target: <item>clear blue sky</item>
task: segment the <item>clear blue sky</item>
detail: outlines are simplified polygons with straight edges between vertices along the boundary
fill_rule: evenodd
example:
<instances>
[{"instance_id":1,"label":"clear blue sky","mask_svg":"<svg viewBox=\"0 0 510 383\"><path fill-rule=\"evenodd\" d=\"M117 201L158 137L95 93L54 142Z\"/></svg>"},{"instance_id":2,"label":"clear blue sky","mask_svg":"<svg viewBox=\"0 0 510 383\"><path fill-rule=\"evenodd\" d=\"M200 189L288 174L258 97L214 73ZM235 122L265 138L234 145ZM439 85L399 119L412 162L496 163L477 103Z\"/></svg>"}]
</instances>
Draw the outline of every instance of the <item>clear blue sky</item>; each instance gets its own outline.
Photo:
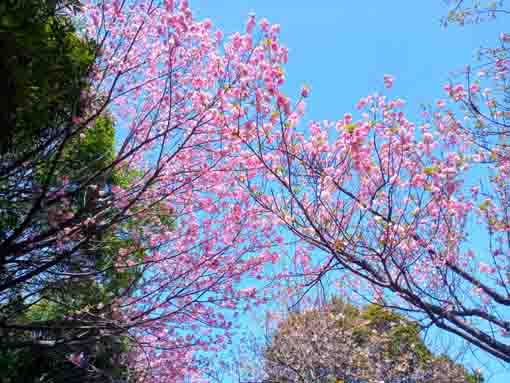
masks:
<instances>
[{"instance_id":1,"label":"clear blue sky","mask_svg":"<svg viewBox=\"0 0 510 383\"><path fill-rule=\"evenodd\" d=\"M441 28L439 20L448 11L443 0L410 1L402 0L383 1L379 0L356 1L352 0L190 0L191 6L197 18L209 18L227 34L243 30L247 15L253 11L258 18L265 17L271 22L280 24L282 28L282 41L289 49L289 63L285 69L288 84L286 89L289 95L296 95L302 83L311 85L311 95L308 100L307 119L328 120L337 119L346 112L354 111L354 106L358 99L383 88L383 75L387 73L395 75L395 84L392 93L405 99L408 104L407 113L419 120L418 110L421 103L431 103L444 96L442 86L449 78L452 71L461 69L464 65L475 62L475 50L481 46L495 45L500 31L510 32L504 29L504 19L497 22L475 26ZM510 374L501 373L489 379L490 383L510 383Z\"/></svg>"}]
</instances>

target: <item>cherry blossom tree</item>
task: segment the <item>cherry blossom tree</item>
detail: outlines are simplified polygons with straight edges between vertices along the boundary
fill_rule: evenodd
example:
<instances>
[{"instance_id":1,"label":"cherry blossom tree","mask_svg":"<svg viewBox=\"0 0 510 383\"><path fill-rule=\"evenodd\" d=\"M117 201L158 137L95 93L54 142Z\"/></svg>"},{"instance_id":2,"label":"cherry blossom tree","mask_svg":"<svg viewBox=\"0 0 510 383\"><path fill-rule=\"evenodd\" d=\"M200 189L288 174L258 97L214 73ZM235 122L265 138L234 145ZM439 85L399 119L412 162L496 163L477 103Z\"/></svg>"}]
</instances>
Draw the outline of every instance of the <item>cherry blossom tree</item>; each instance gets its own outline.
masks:
<instances>
[{"instance_id":1,"label":"cherry blossom tree","mask_svg":"<svg viewBox=\"0 0 510 383\"><path fill-rule=\"evenodd\" d=\"M250 16L245 31L225 39L209 20L195 20L186 1L85 1L80 4L58 2L53 11L68 16L75 11L79 38L92 44L92 61L86 68L81 90L68 109L59 110L58 119L31 133L36 135L28 146L24 138L12 133L1 158L2 215L6 218L0 243L2 321L3 347L26 347L13 333L53 332L53 345L72 345L71 361L82 368L95 368L86 362L87 344L109 337L126 336L130 341L129 366L149 381L178 381L198 373L202 354L221 349L230 335L237 313L265 300L247 281L239 288L241 277L261 278L264 264L276 261L272 223L266 212L253 202L238 180L255 178L250 159L240 149L240 137L256 123L245 118L258 106L243 104L247 99L276 99L284 78L281 66L287 60L287 50L278 44L278 27ZM67 308L64 319L40 322L32 313L49 304ZM74 297L70 302L47 291L81 286L81 297L89 291L87 303ZM15 322L23 311L34 321ZM112 150L109 145L113 137L117 141ZM115 284L104 291L107 280Z\"/></svg>"},{"instance_id":2,"label":"cherry blossom tree","mask_svg":"<svg viewBox=\"0 0 510 383\"><path fill-rule=\"evenodd\" d=\"M488 151L492 151L490 155L493 161L507 156L508 150L507 136L509 132L508 127L508 64L510 36L506 31L502 31L495 46L483 47L479 49L477 62L467 67L449 84L445 85L449 98L458 103L469 122L460 125L470 133L474 142L482 148ZM497 18L502 19L506 18L510 12L504 1L484 2L472 2L456 1L454 7L449 14L450 22L461 24L472 22L481 24Z\"/></svg>"},{"instance_id":3,"label":"cherry blossom tree","mask_svg":"<svg viewBox=\"0 0 510 383\"><path fill-rule=\"evenodd\" d=\"M443 0L449 6L449 10L447 16L443 18L442 23L445 26L452 24L457 24L461 25L484 22L489 20L493 20L499 16L505 15L509 13L505 6L505 0L490 1L486 0L482 1L478 0Z\"/></svg>"},{"instance_id":4,"label":"cherry blossom tree","mask_svg":"<svg viewBox=\"0 0 510 383\"><path fill-rule=\"evenodd\" d=\"M507 339L510 324L505 313L510 302L508 291L508 186L508 153L506 139L506 89L507 73L506 34L501 34L502 49L486 50L487 64L480 74L497 85L482 92L480 81L445 84L447 100L438 100L433 108L426 110L419 122L412 122L404 113L405 101L379 93L360 99L356 106L360 113L358 119L348 112L336 121L310 122L307 129L301 129L299 124L311 89L304 87L296 103L281 93L276 104L268 106L271 121L258 124L256 133L243 141L266 175L246 184L253 198L304 244L295 254L308 280L303 287L315 286L327 274L345 272L350 276L348 289L363 293L365 298L398 308L422 321L425 327L434 325L463 339L505 362L510 361L510 346ZM388 89L393 85L393 76L385 75L384 87Z\"/></svg>"},{"instance_id":5,"label":"cherry blossom tree","mask_svg":"<svg viewBox=\"0 0 510 383\"><path fill-rule=\"evenodd\" d=\"M294 105L281 94L273 110L273 124L258 125L254 139L246 139L245 144L264 169L266 175L245 184L258 203L278 218L293 235L304 243L298 255L308 280L303 286L314 286L327 274L344 272L353 277L347 290L360 292L367 299L400 309L422 321L425 327L434 325L460 337L503 361L510 362L510 347L506 339L510 324L505 313L510 302L508 292L508 227L506 223L508 162L502 159L490 164L490 154L480 148L452 111L443 109L443 102L422 123L414 123L404 115L404 100L379 94L370 95L358 101L359 119L348 113L336 121L310 122L307 129L298 129L307 90L303 90L302 97ZM454 100L465 97L460 86L449 90ZM392 76L385 76L385 88L392 87Z\"/></svg>"},{"instance_id":6,"label":"cherry blossom tree","mask_svg":"<svg viewBox=\"0 0 510 383\"><path fill-rule=\"evenodd\" d=\"M362 293L366 298L406 311L427 326L434 325L461 337L503 361L510 362L509 323L505 314L510 301L508 290L508 163L504 145L480 145L469 126L440 100L421 122L414 123L403 113L404 100L376 93L358 101L359 118L348 113L334 122L311 122L306 130L299 127L311 89L304 87L296 103L282 91L287 51L279 42L279 26L250 16L244 32L225 37L207 20L195 20L186 0L51 1L57 14L73 18L76 27L68 37L84 55L64 107L56 107L49 119L29 130L10 129L0 143L0 214L0 290L2 347L25 347L12 334L63 329L66 336L54 335L54 343L72 345L69 361L80 368L95 368L86 359L89 342L123 336L129 339L129 368L149 381L181 381L190 376L198 378L207 353L219 351L231 336L233 324L240 312L267 301L266 291L256 289L266 277L267 266L280 259L275 247L288 241L298 241L294 260L302 269L300 286L306 289L321 282L325 275L346 272L352 277L348 289ZM472 112L477 107L470 95L480 92L478 86L450 84L445 88L453 104L465 103ZM47 321L35 320L42 305L66 307L64 317ZM505 81L506 60L495 62L496 81ZM56 291L79 288L80 298L54 295ZM385 89L393 87L393 77L384 77ZM11 126L14 120L10 114L2 117ZM487 108L496 107L489 98Z\"/></svg>"}]
</instances>

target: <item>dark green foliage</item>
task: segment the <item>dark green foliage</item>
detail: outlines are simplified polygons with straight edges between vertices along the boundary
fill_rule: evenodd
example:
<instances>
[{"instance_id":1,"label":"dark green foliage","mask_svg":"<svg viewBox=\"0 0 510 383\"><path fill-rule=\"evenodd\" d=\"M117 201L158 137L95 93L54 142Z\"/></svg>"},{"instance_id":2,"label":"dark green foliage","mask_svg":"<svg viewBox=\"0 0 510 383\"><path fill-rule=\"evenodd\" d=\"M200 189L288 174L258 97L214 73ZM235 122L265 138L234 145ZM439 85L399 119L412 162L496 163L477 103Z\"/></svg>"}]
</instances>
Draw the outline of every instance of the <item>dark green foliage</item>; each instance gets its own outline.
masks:
<instances>
[{"instance_id":1,"label":"dark green foliage","mask_svg":"<svg viewBox=\"0 0 510 383\"><path fill-rule=\"evenodd\" d=\"M86 126L77 120L89 114L92 107L86 96L89 90L89 74L96 57L96 44L79 37L68 13L79 11L79 2L71 0L56 1L44 0L9 0L0 3L0 74L3 84L0 115L0 244L6 246L10 235L19 229L28 216L27 233L49 233L56 225L50 221L51 212L65 211L76 217L74 224L93 216L103 208L102 193L107 193L115 182L127 187L137 174L123 174L115 169L115 132L113 119L104 112L98 113ZM71 257L62 258L52 270L56 275L87 274L83 277L42 276L4 291L0 297L0 382L109 382L124 376L129 372L124 359L129 349L128 337L115 326L119 314L114 301L123 295L141 273L137 264L143 260L144 252L136 249L123 257L136 265L118 267L120 248L138 246L119 229L112 226L98 231L91 223L86 243ZM22 255L0 250L0 285L31 269L5 269L5 256L12 260L29 260L34 268L59 257L59 250L50 244ZM48 194L59 189L68 192L67 202L46 196L37 202L42 189ZM82 352L86 357L85 366L79 367L69 361L70 356ZM103 219L109 218L117 212L110 208L109 216L103 215ZM29 216L32 208L37 212Z\"/></svg>"},{"instance_id":2,"label":"dark green foliage","mask_svg":"<svg viewBox=\"0 0 510 383\"><path fill-rule=\"evenodd\" d=\"M388 356L393 358L399 355L402 349L402 345L411 346L414 353L418 356L418 360L422 363L430 361L433 356L421 339L419 326L415 323L406 319L402 316L396 313L376 305L369 305L362 313L362 317L368 321L368 328L387 333L390 339L388 350Z\"/></svg>"},{"instance_id":3,"label":"dark green foliage","mask_svg":"<svg viewBox=\"0 0 510 383\"><path fill-rule=\"evenodd\" d=\"M66 127L73 116L79 116L82 111L80 103L80 95L86 86L86 75L95 59L95 49L93 43L77 37L73 26L69 18L58 16L57 10L66 5L78 6L76 2L53 2L42 0L11 0L0 3L0 47L2 51L0 62L1 75L3 79L2 104L6 106L1 115L0 153L15 152L18 157L21 152L32 149L34 145L40 145Z\"/></svg>"},{"instance_id":4,"label":"dark green foliage","mask_svg":"<svg viewBox=\"0 0 510 383\"><path fill-rule=\"evenodd\" d=\"M96 56L95 43L79 38L69 17L61 15L63 10L78 10L79 2L74 0L51 1L47 0L8 0L0 3L0 75L2 90L0 97L0 237L4 237L20 223L22 212L29 208L38 191L45 183L51 184L58 175L58 168L50 174L49 169L53 169L53 161L61 161L57 148L66 140L79 132L71 121L85 112L81 93L88 88L87 77ZM36 168L35 172L26 170ZM22 184L24 190L20 192Z\"/></svg>"}]
</instances>

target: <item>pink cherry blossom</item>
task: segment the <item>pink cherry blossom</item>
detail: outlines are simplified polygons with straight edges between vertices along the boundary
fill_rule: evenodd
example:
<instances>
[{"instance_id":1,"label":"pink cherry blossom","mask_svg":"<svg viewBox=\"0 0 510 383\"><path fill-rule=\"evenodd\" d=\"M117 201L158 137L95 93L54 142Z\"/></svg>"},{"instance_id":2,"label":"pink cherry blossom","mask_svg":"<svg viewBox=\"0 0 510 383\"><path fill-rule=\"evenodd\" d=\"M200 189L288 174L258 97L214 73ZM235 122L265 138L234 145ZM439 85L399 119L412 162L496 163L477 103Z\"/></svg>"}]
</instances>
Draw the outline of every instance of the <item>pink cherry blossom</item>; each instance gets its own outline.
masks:
<instances>
[{"instance_id":1,"label":"pink cherry blossom","mask_svg":"<svg viewBox=\"0 0 510 383\"><path fill-rule=\"evenodd\" d=\"M386 74L384 76L384 86L387 88L391 88L393 85L394 80L393 76Z\"/></svg>"}]
</instances>

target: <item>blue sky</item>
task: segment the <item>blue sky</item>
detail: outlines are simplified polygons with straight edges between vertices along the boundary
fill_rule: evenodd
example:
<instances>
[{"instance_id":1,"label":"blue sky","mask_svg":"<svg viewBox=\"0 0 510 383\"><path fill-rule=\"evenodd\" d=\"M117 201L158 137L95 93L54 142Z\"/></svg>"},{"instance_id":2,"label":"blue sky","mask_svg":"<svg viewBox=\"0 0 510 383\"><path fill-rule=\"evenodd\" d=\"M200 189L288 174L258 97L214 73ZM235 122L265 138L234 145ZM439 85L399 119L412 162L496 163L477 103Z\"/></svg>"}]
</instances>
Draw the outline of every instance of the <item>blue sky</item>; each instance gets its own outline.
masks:
<instances>
[{"instance_id":1,"label":"blue sky","mask_svg":"<svg viewBox=\"0 0 510 383\"><path fill-rule=\"evenodd\" d=\"M395 84L391 94L404 98L407 102L407 114L419 121L419 106L423 103L431 103L445 95L441 87L450 77L451 73L470 63L475 63L475 51L481 46L495 45L500 31L510 32L503 27L505 19L487 24L462 27L454 26L445 29L440 26L440 18L448 12L443 0L412 1L398 0L387 1L377 0L360 1L346 0L191 0L191 6L198 18L211 18L214 24L227 33L243 30L247 15L253 11L258 18L267 17L271 22L280 24L282 29L281 41L289 48L289 63L285 69L288 84L286 90L290 96L296 96L303 82L311 85L311 95L307 103L307 119L332 120L354 110L354 106L358 99L383 88L383 75L387 73L395 76ZM510 379L510 374L502 372L491 378L489 383L507 383ZM502 369L490 364L494 371Z\"/></svg>"}]
</instances>

